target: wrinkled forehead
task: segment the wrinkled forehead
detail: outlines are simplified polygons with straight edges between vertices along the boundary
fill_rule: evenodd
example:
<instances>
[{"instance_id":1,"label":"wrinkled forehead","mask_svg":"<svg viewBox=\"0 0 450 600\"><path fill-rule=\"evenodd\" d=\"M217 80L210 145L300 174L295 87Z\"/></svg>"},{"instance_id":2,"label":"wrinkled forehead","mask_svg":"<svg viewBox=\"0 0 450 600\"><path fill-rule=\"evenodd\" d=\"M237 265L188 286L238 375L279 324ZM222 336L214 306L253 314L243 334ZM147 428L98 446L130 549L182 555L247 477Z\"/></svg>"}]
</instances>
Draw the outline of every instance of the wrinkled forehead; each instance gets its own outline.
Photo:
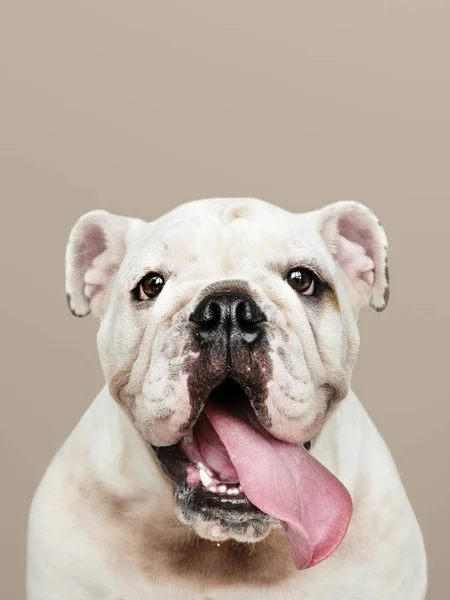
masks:
<instances>
[{"instance_id":1,"label":"wrinkled forehead","mask_svg":"<svg viewBox=\"0 0 450 600\"><path fill-rule=\"evenodd\" d=\"M221 200L198 201L181 206L145 227L138 239L133 241L130 259L137 270L160 269L189 277L229 276L239 273L246 274L272 268L277 271L288 263L315 261L321 262L326 269L328 263L324 246L308 215L296 215L262 201L254 200Z\"/></svg>"}]
</instances>

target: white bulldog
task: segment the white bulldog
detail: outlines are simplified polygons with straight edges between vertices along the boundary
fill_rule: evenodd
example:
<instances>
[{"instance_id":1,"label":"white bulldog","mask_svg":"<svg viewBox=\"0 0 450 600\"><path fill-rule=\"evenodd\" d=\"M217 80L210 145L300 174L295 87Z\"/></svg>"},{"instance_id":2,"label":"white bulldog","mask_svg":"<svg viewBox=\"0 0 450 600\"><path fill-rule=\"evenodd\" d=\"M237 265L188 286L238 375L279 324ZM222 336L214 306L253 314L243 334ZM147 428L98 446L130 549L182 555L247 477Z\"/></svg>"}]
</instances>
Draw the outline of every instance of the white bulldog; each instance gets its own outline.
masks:
<instances>
[{"instance_id":1,"label":"white bulldog","mask_svg":"<svg viewBox=\"0 0 450 600\"><path fill-rule=\"evenodd\" d=\"M421 532L389 452L349 385L358 349L357 311L367 303L382 312L388 301L387 239L380 223L370 210L357 202L340 202L300 216L254 199L212 199L185 204L150 224L96 210L79 218L71 233L67 250L67 290L69 306L77 317L93 313L101 319L98 346L106 384L47 470L34 499L30 515L28 555L28 600L424 600L426 587L426 560Z\"/></svg>"}]
</instances>

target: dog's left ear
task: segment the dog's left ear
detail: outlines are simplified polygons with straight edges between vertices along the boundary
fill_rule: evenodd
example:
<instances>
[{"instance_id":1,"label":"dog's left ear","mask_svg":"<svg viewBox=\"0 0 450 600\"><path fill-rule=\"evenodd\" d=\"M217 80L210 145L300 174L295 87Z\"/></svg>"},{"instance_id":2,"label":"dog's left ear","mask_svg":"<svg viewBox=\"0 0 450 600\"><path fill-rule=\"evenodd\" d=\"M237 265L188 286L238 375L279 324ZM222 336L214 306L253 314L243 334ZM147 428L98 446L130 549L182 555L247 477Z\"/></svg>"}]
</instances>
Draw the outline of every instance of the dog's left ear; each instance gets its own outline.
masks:
<instances>
[{"instance_id":1,"label":"dog's left ear","mask_svg":"<svg viewBox=\"0 0 450 600\"><path fill-rule=\"evenodd\" d=\"M94 210L83 215L77 220L70 233L66 251L66 292L68 304L73 315L80 317L86 316L91 312L95 315L101 317L105 309L109 290L125 254L127 243L127 238L130 228L139 225L140 220L113 215L103 210Z\"/></svg>"},{"instance_id":2,"label":"dog's left ear","mask_svg":"<svg viewBox=\"0 0 450 600\"><path fill-rule=\"evenodd\" d=\"M319 231L336 263L340 266L350 284L353 298L357 308L369 303L379 312L386 308L389 297L389 275L387 261L388 242L384 229L381 223L370 209L358 202L342 201L327 206L315 213L317 218Z\"/></svg>"}]
</instances>

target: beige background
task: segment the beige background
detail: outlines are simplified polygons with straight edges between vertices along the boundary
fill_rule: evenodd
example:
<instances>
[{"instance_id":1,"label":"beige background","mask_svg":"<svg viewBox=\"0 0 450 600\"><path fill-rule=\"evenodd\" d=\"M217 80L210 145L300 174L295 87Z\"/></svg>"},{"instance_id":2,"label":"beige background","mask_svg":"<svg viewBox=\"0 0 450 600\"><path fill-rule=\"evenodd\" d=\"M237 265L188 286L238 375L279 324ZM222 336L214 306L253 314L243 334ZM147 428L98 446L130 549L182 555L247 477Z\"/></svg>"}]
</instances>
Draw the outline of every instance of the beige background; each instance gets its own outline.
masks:
<instances>
[{"instance_id":1,"label":"beige background","mask_svg":"<svg viewBox=\"0 0 450 600\"><path fill-rule=\"evenodd\" d=\"M94 207L151 219L183 201L210 196L257 196L297 211L312 209L334 200L357 199L369 205L384 223L390 239L392 298L388 311L380 315L367 309L361 317L362 346L353 384L392 450L425 534L430 566L430 600L448 599L450 584L448 558L450 484L448 479L450 398L448 390L449 280L448 268L450 120L450 2L433 0L234 2L89 1L65 2L3 0L0 4L0 76L1 300L1 532L0 586L3 599L23 600L26 517L32 494L48 462L103 383L95 349L96 319L75 320L66 309L63 281L63 258L66 239L75 218Z\"/></svg>"}]
</instances>

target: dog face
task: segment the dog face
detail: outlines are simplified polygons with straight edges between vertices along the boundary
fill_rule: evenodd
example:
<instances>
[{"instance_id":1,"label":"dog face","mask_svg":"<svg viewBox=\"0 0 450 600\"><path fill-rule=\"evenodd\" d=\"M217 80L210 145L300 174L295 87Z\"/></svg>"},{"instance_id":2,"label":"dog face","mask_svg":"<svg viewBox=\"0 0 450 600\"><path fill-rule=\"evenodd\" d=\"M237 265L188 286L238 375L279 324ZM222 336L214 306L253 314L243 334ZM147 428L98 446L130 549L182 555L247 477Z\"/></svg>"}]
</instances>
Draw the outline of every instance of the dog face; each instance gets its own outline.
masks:
<instances>
[{"instance_id":1,"label":"dog face","mask_svg":"<svg viewBox=\"0 0 450 600\"><path fill-rule=\"evenodd\" d=\"M387 243L383 228L369 209L356 202L341 202L310 213L295 215L260 200L202 200L183 205L150 224L96 210L81 217L72 229L67 250L67 295L72 312L80 317L92 312L102 319L97 339L101 362L111 394L128 414L142 437L151 445L168 477L174 482L180 518L194 525L200 535L211 538L259 539L265 536L273 520L248 503L232 473L223 472L219 479L206 466L202 472L189 445L198 427L209 436L204 410L210 401L222 406L243 403L257 425L279 440L304 445L319 433L330 406L346 397L358 348L357 313L368 302L377 310L383 310L388 300Z\"/></svg>"}]
</instances>

